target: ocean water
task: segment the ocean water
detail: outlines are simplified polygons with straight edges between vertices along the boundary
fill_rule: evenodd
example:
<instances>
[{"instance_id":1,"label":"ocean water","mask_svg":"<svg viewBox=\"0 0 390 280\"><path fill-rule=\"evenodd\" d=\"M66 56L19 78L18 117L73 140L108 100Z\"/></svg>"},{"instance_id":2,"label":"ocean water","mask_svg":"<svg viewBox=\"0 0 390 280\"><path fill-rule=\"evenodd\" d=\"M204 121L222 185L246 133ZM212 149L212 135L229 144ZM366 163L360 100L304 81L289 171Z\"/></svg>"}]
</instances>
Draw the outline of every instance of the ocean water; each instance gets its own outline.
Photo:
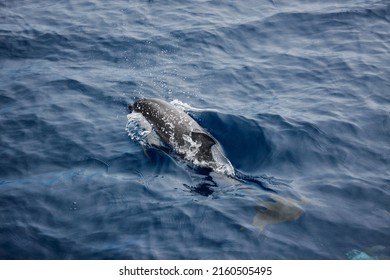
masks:
<instances>
[{"instance_id":1,"label":"ocean water","mask_svg":"<svg viewBox=\"0 0 390 280\"><path fill-rule=\"evenodd\" d=\"M0 259L354 259L358 258L388 259L390 254L390 1L335 0L329 1L179 1L27 0L3 1L0 7ZM199 109L188 113L218 140L236 171L247 179L241 181L213 172L205 172L157 149L144 149L138 140L130 138L127 128L127 104L143 97L180 102Z\"/></svg>"}]
</instances>

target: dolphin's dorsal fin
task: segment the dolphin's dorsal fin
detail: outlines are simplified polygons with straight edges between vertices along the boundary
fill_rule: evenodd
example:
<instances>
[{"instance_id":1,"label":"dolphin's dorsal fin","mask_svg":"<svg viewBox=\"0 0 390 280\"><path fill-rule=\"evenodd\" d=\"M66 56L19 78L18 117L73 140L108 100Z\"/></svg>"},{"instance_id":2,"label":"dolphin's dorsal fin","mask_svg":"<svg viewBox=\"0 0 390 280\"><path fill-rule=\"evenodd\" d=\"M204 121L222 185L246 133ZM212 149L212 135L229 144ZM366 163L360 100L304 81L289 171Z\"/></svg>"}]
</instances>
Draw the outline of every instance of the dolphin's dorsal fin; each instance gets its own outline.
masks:
<instances>
[{"instance_id":1,"label":"dolphin's dorsal fin","mask_svg":"<svg viewBox=\"0 0 390 280\"><path fill-rule=\"evenodd\" d=\"M216 143L214 139L210 136L207 134L203 132L199 132L193 131L191 134L193 140L202 144L202 149L211 149L211 146L215 145Z\"/></svg>"}]
</instances>

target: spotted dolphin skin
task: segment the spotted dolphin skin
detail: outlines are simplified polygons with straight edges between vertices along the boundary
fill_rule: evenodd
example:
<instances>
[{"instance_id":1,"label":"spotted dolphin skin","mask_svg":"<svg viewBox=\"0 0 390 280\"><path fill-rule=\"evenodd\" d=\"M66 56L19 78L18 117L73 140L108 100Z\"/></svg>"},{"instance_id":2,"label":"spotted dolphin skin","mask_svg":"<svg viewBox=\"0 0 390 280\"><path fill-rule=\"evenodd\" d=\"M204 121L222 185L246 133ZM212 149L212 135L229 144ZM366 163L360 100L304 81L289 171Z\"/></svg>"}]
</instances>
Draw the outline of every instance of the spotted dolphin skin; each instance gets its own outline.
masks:
<instances>
[{"instance_id":1,"label":"spotted dolphin skin","mask_svg":"<svg viewBox=\"0 0 390 280\"><path fill-rule=\"evenodd\" d=\"M165 145L169 146L177 154L183 158L192 162L197 166L206 167L231 175L234 173L234 169L223 153L221 148L217 141L193 119L184 111L165 101L158 99L141 99L128 106L130 110L141 114L150 124Z\"/></svg>"}]
</instances>

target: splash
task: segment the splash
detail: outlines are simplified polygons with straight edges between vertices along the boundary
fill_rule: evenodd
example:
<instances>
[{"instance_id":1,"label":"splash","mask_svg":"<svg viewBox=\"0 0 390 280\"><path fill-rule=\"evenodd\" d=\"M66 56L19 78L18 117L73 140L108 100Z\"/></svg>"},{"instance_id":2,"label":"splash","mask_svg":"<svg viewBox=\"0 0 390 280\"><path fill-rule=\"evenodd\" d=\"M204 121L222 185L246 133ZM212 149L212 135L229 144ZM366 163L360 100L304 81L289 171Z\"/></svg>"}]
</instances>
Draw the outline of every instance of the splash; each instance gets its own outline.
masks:
<instances>
[{"instance_id":1,"label":"splash","mask_svg":"<svg viewBox=\"0 0 390 280\"><path fill-rule=\"evenodd\" d=\"M131 112L133 113L127 115L128 120L126 126L126 130L129 136L132 140L137 142L141 144L141 146L146 147L150 147L155 146L157 147L162 146L162 143L158 136L154 131L152 127L142 115L142 114L135 112Z\"/></svg>"},{"instance_id":2,"label":"splash","mask_svg":"<svg viewBox=\"0 0 390 280\"><path fill-rule=\"evenodd\" d=\"M175 99L169 103L171 103L171 104L180 109L184 111L189 111L189 110L193 111L196 110L196 111L200 109L195 108L188 104L177 99Z\"/></svg>"}]
</instances>

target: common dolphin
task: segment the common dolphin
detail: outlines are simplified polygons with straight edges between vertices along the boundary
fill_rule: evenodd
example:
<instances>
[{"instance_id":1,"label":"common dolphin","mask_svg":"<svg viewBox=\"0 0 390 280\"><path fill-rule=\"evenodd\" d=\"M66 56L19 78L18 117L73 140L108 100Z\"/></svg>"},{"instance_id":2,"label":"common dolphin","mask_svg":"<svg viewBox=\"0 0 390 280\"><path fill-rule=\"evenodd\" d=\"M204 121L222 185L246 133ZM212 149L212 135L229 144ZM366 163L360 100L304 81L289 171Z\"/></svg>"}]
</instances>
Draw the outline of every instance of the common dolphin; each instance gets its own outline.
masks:
<instances>
[{"instance_id":1,"label":"common dolphin","mask_svg":"<svg viewBox=\"0 0 390 280\"><path fill-rule=\"evenodd\" d=\"M223 153L221 147L215 138L212 136L184 111L165 101L157 99L140 99L129 105L129 110L142 114L161 139L165 145L169 146L176 154L198 166L203 167L210 168L220 173L224 173L230 175L234 175L234 169L229 161Z\"/></svg>"}]
</instances>

